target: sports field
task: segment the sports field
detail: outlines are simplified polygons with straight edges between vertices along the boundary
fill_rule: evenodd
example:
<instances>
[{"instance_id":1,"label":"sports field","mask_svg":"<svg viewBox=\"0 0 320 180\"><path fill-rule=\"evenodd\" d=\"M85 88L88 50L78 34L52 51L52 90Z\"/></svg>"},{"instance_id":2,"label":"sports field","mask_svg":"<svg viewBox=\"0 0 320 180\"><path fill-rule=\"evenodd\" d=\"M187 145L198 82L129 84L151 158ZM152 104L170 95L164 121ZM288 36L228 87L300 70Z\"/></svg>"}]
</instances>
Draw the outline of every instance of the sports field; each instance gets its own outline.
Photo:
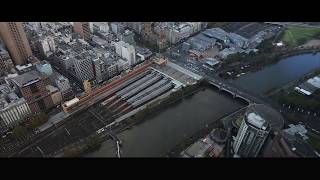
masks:
<instances>
[{"instance_id":1,"label":"sports field","mask_svg":"<svg viewBox=\"0 0 320 180\"><path fill-rule=\"evenodd\" d=\"M320 34L320 29L318 28L311 28L293 27L288 27L285 31L282 37L282 41L288 45L288 46L292 47L300 45L316 36Z\"/></svg>"}]
</instances>

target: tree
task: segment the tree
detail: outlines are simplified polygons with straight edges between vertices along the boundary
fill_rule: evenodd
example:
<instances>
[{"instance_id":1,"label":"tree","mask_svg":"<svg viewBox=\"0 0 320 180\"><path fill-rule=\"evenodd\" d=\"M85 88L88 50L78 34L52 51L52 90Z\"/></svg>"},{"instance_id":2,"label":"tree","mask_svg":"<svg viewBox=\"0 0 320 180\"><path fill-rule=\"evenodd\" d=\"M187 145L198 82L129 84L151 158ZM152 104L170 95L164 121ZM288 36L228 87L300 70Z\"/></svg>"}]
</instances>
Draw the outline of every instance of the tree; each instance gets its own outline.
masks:
<instances>
[{"instance_id":1,"label":"tree","mask_svg":"<svg viewBox=\"0 0 320 180\"><path fill-rule=\"evenodd\" d=\"M102 140L99 136L95 135L95 136L90 137L87 142L86 147L86 148L88 151L100 148L102 141Z\"/></svg>"},{"instance_id":2,"label":"tree","mask_svg":"<svg viewBox=\"0 0 320 180\"><path fill-rule=\"evenodd\" d=\"M81 153L81 150L78 148L67 148L65 149L64 150L64 155L62 156L67 157L80 157Z\"/></svg>"},{"instance_id":3,"label":"tree","mask_svg":"<svg viewBox=\"0 0 320 180\"><path fill-rule=\"evenodd\" d=\"M32 129L33 127L33 129L38 127L43 124L47 122L49 118L47 114L43 113L42 113L40 114L39 114L35 116L32 117L30 121L30 125Z\"/></svg>"},{"instance_id":4,"label":"tree","mask_svg":"<svg viewBox=\"0 0 320 180\"><path fill-rule=\"evenodd\" d=\"M20 125L16 126L13 130L13 134L16 138L20 138L26 135L27 133L27 129L23 126Z\"/></svg>"}]
</instances>

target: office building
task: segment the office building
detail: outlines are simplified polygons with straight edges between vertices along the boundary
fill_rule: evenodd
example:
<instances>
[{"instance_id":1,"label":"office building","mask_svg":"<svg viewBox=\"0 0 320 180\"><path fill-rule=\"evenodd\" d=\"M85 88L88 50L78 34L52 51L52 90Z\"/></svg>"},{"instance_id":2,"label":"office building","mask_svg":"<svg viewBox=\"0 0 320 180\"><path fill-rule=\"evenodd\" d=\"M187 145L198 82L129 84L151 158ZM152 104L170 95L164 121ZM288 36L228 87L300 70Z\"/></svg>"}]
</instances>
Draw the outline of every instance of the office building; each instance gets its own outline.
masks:
<instances>
[{"instance_id":1,"label":"office building","mask_svg":"<svg viewBox=\"0 0 320 180\"><path fill-rule=\"evenodd\" d=\"M246 157L257 157L269 134L270 130L270 125L259 112L253 111L247 111L245 114L244 119L241 124L240 128L233 144L233 148L235 156Z\"/></svg>"},{"instance_id":2,"label":"office building","mask_svg":"<svg viewBox=\"0 0 320 180\"><path fill-rule=\"evenodd\" d=\"M133 44L135 43L134 38L134 34L133 32L129 30L125 30L124 33L119 34L119 36L118 36L121 42L122 41L123 41L129 44Z\"/></svg>"},{"instance_id":3,"label":"office building","mask_svg":"<svg viewBox=\"0 0 320 180\"><path fill-rule=\"evenodd\" d=\"M136 55L134 46L130 45L130 44L123 42L125 41L120 41L115 43L116 53L122 57L123 58L129 61L129 65L132 66L135 64L136 64Z\"/></svg>"},{"instance_id":4,"label":"office building","mask_svg":"<svg viewBox=\"0 0 320 180\"><path fill-rule=\"evenodd\" d=\"M105 34L109 33L109 27L108 22L94 22L92 23L93 29L93 31L96 32L107 33Z\"/></svg>"},{"instance_id":5,"label":"office building","mask_svg":"<svg viewBox=\"0 0 320 180\"><path fill-rule=\"evenodd\" d=\"M42 36L44 37L40 37L39 42L39 47L40 45L39 49L41 53L44 57L48 57L54 53L56 51L55 44L54 40L52 36Z\"/></svg>"},{"instance_id":6,"label":"office building","mask_svg":"<svg viewBox=\"0 0 320 180\"><path fill-rule=\"evenodd\" d=\"M80 54L76 56L75 55L74 62L75 72L78 79L82 82L86 80L90 80L94 79L94 77L93 64L91 58L88 54L89 53L83 52L85 53Z\"/></svg>"},{"instance_id":7,"label":"office building","mask_svg":"<svg viewBox=\"0 0 320 180\"><path fill-rule=\"evenodd\" d=\"M0 49L0 75L4 75L5 73L9 73L14 66L13 67L13 63L10 57L8 52L5 50L1 48Z\"/></svg>"},{"instance_id":8,"label":"office building","mask_svg":"<svg viewBox=\"0 0 320 180\"><path fill-rule=\"evenodd\" d=\"M8 50L12 60L15 65L21 65L27 63L28 58L33 55L28 41L24 30L22 22L0 22L0 35L7 49Z\"/></svg>"},{"instance_id":9,"label":"office building","mask_svg":"<svg viewBox=\"0 0 320 180\"><path fill-rule=\"evenodd\" d=\"M62 95L63 100L68 100L73 98L73 92L68 79L61 75L59 76L55 79L55 84L58 88Z\"/></svg>"},{"instance_id":10,"label":"office building","mask_svg":"<svg viewBox=\"0 0 320 180\"><path fill-rule=\"evenodd\" d=\"M46 88L49 91L52 102L55 105L59 105L62 101L62 94L59 90L59 89L51 85L47 85Z\"/></svg>"},{"instance_id":11,"label":"office building","mask_svg":"<svg viewBox=\"0 0 320 180\"><path fill-rule=\"evenodd\" d=\"M262 149L264 149L267 141L267 137L274 132L280 131L284 126L284 120L281 114L272 108L268 106L261 104L250 104L247 108L241 125L237 135L234 144L233 142L233 147L234 153L243 157L256 157L260 153Z\"/></svg>"},{"instance_id":12,"label":"office building","mask_svg":"<svg viewBox=\"0 0 320 180\"><path fill-rule=\"evenodd\" d=\"M80 35L85 41L89 42L91 39L91 34L90 23L88 22L74 22L73 24L74 28L74 32Z\"/></svg>"},{"instance_id":13,"label":"office building","mask_svg":"<svg viewBox=\"0 0 320 180\"><path fill-rule=\"evenodd\" d=\"M46 110L50 108L54 105L50 96L50 92L46 89L46 86L50 84L50 80L47 75L41 74L37 71L33 70L17 76L12 79L15 85L19 91L20 96L21 96L26 99L31 110L31 112L35 113L40 112Z\"/></svg>"},{"instance_id":14,"label":"office building","mask_svg":"<svg viewBox=\"0 0 320 180\"><path fill-rule=\"evenodd\" d=\"M42 61L36 64L36 68L39 72L44 74L48 76L52 75L53 71L51 66L50 63L45 60Z\"/></svg>"},{"instance_id":15,"label":"office building","mask_svg":"<svg viewBox=\"0 0 320 180\"><path fill-rule=\"evenodd\" d=\"M14 88L13 90L8 84L3 84L1 85L0 86L0 132L2 132L8 130L8 129L13 127L22 121L28 116L32 113L28 105L26 100L23 98L18 97L14 92Z\"/></svg>"},{"instance_id":16,"label":"office building","mask_svg":"<svg viewBox=\"0 0 320 180\"><path fill-rule=\"evenodd\" d=\"M105 76L106 71L106 67L104 62L99 58L95 58L94 60L93 58L93 67L96 81L99 83L103 81Z\"/></svg>"}]
</instances>

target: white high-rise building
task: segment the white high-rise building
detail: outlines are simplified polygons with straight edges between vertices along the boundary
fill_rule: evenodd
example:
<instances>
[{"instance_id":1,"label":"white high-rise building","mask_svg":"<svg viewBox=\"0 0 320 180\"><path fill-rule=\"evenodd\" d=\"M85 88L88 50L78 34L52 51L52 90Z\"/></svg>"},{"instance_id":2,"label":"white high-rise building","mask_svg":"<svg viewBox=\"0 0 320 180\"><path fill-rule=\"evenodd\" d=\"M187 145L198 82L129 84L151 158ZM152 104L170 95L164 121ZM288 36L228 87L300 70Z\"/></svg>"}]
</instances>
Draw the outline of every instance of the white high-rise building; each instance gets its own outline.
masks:
<instances>
[{"instance_id":1,"label":"white high-rise building","mask_svg":"<svg viewBox=\"0 0 320 180\"><path fill-rule=\"evenodd\" d=\"M129 61L129 65L132 66L135 64L136 64L136 55L134 46L130 45L130 44L123 42L125 41L120 41L115 43L116 53L122 57L123 58Z\"/></svg>"},{"instance_id":2,"label":"white high-rise building","mask_svg":"<svg viewBox=\"0 0 320 180\"><path fill-rule=\"evenodd\" d=\"M267 116L262 116L259 112L251 111L247 111L242 122L235 140L233 146L234 154L241 157L257 157L269 134L271 128L269 122L264 118Z\"/></svg>"},{"instance_id":3,"label":"white high-rise building","mask_svg":"<svg viewBox=\"0 0 320 180\"><path fill-rule=\"evenodd\" d=\"M53 37L51 36L45 36L47 37L42 37L40 40L40 50L45 57L49 57L50 55L56 51L55 43Z\"/></svg>"}]
</instances>

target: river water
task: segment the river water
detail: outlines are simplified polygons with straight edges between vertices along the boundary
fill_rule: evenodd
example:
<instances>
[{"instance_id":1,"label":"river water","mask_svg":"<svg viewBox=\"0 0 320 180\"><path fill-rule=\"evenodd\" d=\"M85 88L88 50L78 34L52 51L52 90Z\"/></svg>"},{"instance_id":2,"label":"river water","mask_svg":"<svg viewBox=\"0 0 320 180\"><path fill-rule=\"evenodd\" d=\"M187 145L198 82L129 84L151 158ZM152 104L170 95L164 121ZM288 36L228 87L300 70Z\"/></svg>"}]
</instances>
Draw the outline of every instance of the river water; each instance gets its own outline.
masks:
<instances>
[{"instance_id":1,"label":"river water","mask_svg":"<svg viewBox=\"0 0 320 180\"><path fill-rule=\"evenodd\" d=\"M211 89L207 89L194 95L190 98L184 99L183 101L171 106L143 123L123 132L118 135L123 142L122 153L123 157L161 157L188 136L205 127L206 124L217 120L221 117L244 106L244 105L227 96L221 94L217 91ZM281 86L301 77L305 74L320 67L320 53L314 54L309 53L286 58L274 64L270 65L259 71L255 72L250 72L234 80L229 80L243 88L256 93L264 93L274 88ZM99 150L87 155L87 157L115 157L115 149L112 141L106 141Z\"/></svg>"},{"instance_id":2,"label":"river water","mask_svg":"<svg viewBox=\"0 0 320 180\"><path fill-rule=\"evenodd\" d=\"M314 54L310 53L308 54L304 54L285 58L281 60L274 64L270 65L259 71L255 72L250 72L238 78L233 80L228 80L231 82L243 88L255 93L259 93L263 94L270 90L284 85L299 78L315 69L320 68L320 53Z\"/></svg>"},{"instance_id":3,"label":"river water","mask_svg":"<svg viewBox=\"0 0 320 180\"><path fill-rule=\"evenodd\" d=\"M122 156L127 157L159 157L163 156L175 146L189 136L193 134L206 126L207 124L217 120L221 117L240 108L246 106L228 96L222 95L217 91L210 89L206 89L192 96L174 104L153 117L129 130L123 132L117 135L123 141ZM86 156L89 157L115 157L115 149L113 143L110 141L106 141L99 150Z\"/></svg>"}]
</instances>

